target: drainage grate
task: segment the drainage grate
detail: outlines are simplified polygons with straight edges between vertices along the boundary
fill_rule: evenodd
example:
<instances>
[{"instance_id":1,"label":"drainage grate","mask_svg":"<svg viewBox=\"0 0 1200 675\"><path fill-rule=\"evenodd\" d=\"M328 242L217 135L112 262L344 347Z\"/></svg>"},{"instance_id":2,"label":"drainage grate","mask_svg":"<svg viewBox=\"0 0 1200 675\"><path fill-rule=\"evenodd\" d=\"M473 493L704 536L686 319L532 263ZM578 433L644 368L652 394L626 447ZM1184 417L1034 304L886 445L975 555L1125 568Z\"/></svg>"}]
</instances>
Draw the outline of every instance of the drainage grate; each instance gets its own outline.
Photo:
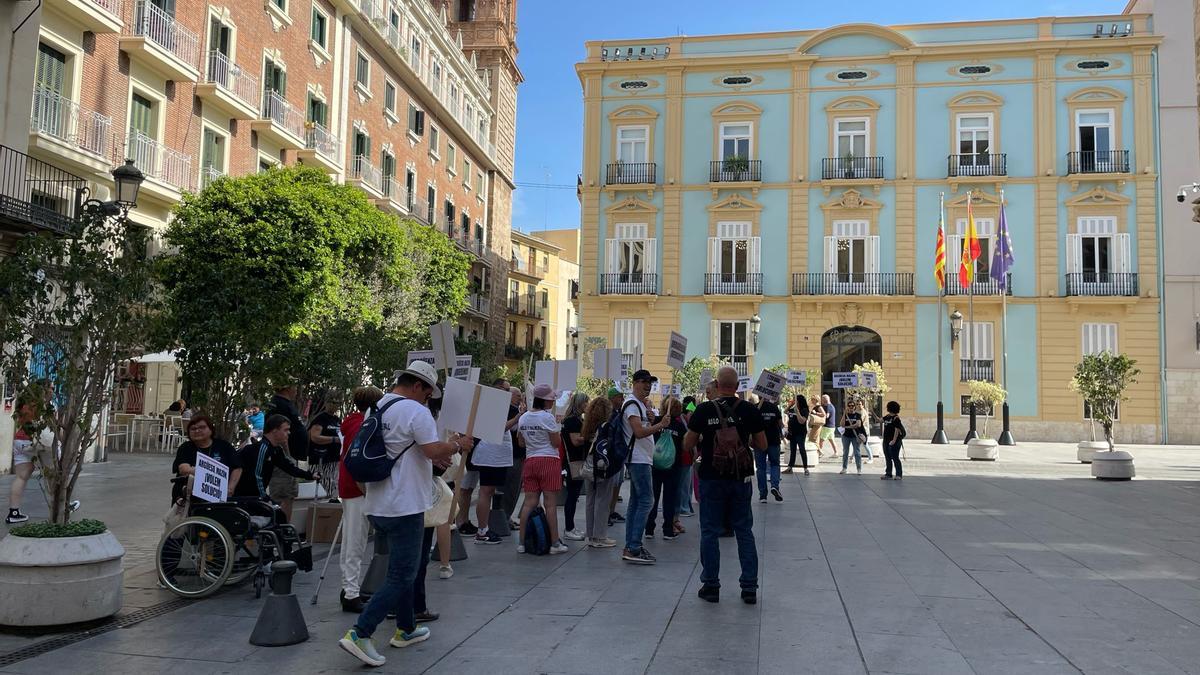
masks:
<instances>
[{"instance_id":1,"label":"drainage grate","mask_svg":"<svg viewBox=\"0 0 1200 675\"><path fill-rule=\"evenodd\" d=\"M177 598L118 617L109 619L85 629L52 638L0 655L0 668L24 661L117 629L128 628L144 621L164 615L191 604L193 599Z\"/></svg>"}]
</instances>

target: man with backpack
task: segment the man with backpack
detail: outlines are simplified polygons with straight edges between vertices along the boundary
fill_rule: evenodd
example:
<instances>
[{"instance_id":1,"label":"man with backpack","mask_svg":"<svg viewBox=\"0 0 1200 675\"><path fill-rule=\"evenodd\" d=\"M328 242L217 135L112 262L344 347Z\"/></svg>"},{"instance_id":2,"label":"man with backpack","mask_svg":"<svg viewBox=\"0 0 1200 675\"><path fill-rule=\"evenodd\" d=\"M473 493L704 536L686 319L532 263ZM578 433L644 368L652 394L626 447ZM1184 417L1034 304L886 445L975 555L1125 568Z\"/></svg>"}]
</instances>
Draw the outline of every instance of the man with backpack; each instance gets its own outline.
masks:
<instances>
[{"instance_id":1,"label":"man with backpack","mask_svg":"<svg viewBox=\"0 0 1200 675\"><path fill-rule=\"evenodd\" d=\"M378 537L383 537L388 545L389 559L385 583L371 597L354 625L339 642L339 646L367 665L380 667L387 661L376 649L371 636L390 610L396 612L397 629L389 643L393 647L407 647L429 638L429 627L415 624L413 596L414 584L422 556L428 556L428 550L423 550L424 513L433 506L433 464L447 467L452 456L471 447L472 439L460 436L449 442L440 441L435 421L427 405L430 398L441 398L436 372L427 362L413 361L407 369L396 373L391 390L380 401L357 435L346 458L346 466L354 479L366 483L366 512Z\"/></svg>"},{"instance_id":2,"label":"man with backpack","mask_svg":"<svg viewBox=\"0 0 1200 675\"><path fill-rule=\"evenodd\" d=\"M742 601L748 604L757 603L758 563L751 507L754 457L751 448L765 450L769 448L759 408L737 397L738 373L731 367L722 367L716 377L717 397L700 404L690 419L684 442L685 451L694 453L698 445L697 471L700 485L700 505L702 585L697 596L709 602L719 602L720 538L727 518L736 538L741 569L740 583Z\"/></svg>"},{"instance_id":3,"label":"man with backpack","mask_svg":"<svg viewBox=\"0 0 1200 675\"><path fill-rule=\"evenodd\" d=\"M653 564L657 561L641 544L653 499L652 463L655 446L655 435L670 425L670 420L665 417L657 423L651 424L649 396L652 384L658 380L649 371L642 369L635 372L632 379L632 396L623 402L620 411L623 432L630 445L627 461L630 478L630 494L626 517L626 545L622 553L622 560L635 564Z\"/></svg>"}]
</instances>

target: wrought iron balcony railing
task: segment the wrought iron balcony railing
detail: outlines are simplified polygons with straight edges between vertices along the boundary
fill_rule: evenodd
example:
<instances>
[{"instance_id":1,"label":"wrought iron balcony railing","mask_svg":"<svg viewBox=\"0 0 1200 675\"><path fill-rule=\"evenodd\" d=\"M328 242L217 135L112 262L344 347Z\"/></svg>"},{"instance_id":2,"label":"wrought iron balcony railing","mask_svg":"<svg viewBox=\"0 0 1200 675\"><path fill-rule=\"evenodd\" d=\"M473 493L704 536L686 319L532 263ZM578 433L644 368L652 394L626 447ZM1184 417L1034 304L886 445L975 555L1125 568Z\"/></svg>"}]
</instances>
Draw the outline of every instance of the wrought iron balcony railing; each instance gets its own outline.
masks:
<instances>
[{"instance_id":1,"label":"wrought iron balcony railing","mask_svg":"<svg viewBox=\"0 0 1200 675\"><path fill-rule=\"evenodd\" d=\"M722 182L753 182L762 180L761 175L762 160L749 160L741 158L728 158L724 160L713 161L709 163L709 182L715 183Z\"/></svg>"},{"instance_id":2,"label":"wrought iron balcony railing","mask_svg":"<svg viewBox=\"0 0 1200 675\"><path fill-rule=\"evenodd\" d=\"M948 156L948 168L947 173L948 177L1007 176L1006 153L977 153L975 154L953 154Z\"/></svg>"},{"instance_id":3,"label":"wrought iron balcony railing","mask_svg":"<svg viewBox=\"0 0 1200 675\"><path fill-rule=\"evenodd\" d=\"M194 68L198 66L200 50L198 36L165 11L148 0L139 0L135 6L135 13L132 28L134 35L146 38L174 56L185 64Z\"/></svg>"},{"instance_id":4,"label":"wrought iron balcony railing","mask_svg":"<svg viewBox=\"0 0 1200 675\"><path fill-rule=\"evenodd\" d=\"M706 273L704 293L708 295L761 295L763 291L763 273Z\"/></svg>"},{"instance_id":5,"label":"wrought iron balcony railing","mask_svg":"<svg viewBox=\"0 0 1200 675\"><path fill-rule=\"evenodd\" d=\"M650 295L657 294L658 275L654 273L605 273L600 275L600 295Z\"/></svg>"},{"instance_id":6,"label":"wrought iron balcony railing","mask_svg":"<svg viewBox=\"0 0 1200 675\"><path fill-rule=\"evenodd\" d=\"M630 163L616 162L607 165L605 185L632 184L653 184L657 183L656 163L652 162L644 163Z\"/></svg>"},{"instance_id":7,"label":"wrought iron balcony railing","mask_svg":"<svg viewBox=\"0 0 1200 675\"><path fill-rule=\"evenodd\" d=\"M882 179L884 174L884 156L846 156L842 157L824 158L822 162L822 180Z\"/></svg>"},{"instance_id":8,"label":"wrought iron balcony railing","mask_svg":"<svg viewBox=\"0 0 1200 675\"><path fill-rule=\"evenodd\" d=\"M65 234L73 233L78 226L87 183L84 179L11 148L0 145L0 223L11 223L19 226L47 229Z\"/></svg>"},{"instance_id":9,"label":"wrought iron balcony railing","mask_svg":"<svg viewBox=\"0 0 1200 675\"><path fill-rule=\"evenodd\" d=\"M95 155L107 158L111 149L111 117L87 109L75 102L48 88L37 87L34 92L31 117L31 130L52 137Z\"/></svg>"},{"instance_id":10,"label":"wrought iron balcony railing","mask_svg":"<svg viewBox=\"0 0 1200 675\"><path fill-rule=\"evenodd\" d=\"M972 380L981 381L994 381L994 360L990 359L983 360L979 359L972 360L968 359L960 359L960 382L964 382Z\"/></svg>"},{"instance_id":11,"label":"wrought iron balcony railing","mask_svg":"<svg viewBox=\"0 0 1200 675\"><path fill-rule=\"evenodd\" d=\"M999 282L989 277L983 278L976 277L974 284L969 289L962 286L959 280L959 270L947 271L945 282L945 295L961 296L971 295L980 296L996 296L1001 294ZM1012 297L1012 276L1010 272L1007 276L1006 294Z\"/></svg>"},{"instance_id":12,"label":"wrought iron balcony railing","mask_svg":"<svg viewBox=\"0 0 1200 675\"><path fill-rule=\"evenodd\" d=\"M1086 272L1066 274L1066 296L1117 296L1136 297L1139 293L1139 275L1135 273Z\"/></svg>"},{"instance_id":13,"label":"wrought iron balcony railing","mask_svg":"<svg viewBox=\"0 0 1200 675\"><path fill-rule=\"evenodd\" d=\"M205 76L207 82L216 84L223 89L227 91L251 109L255 107L259 90L259 83L257 78L232 62L229 57L217 50L212 50L208 52Z\"/></svg>"},{"instance_id":14,"label":"wrought iron balcony railing","mask_svg":"<svg viewBox=\"0 0 1200 675\"><path fill-rule=\"evenodd\" d=\"M914 291L913 283L914 275L910 273L798 273L793 275L793 295L871 295L892 296L913 295Z\"/></svg>"},{"instance_id":15,"label":"wrought iron balcony railing","mask_svg":"<svg viewBox=\"0 0 1200 675\"><path fill-rule=\"evenodd\" d=\"M1077 151L1068 153L1068 174L1116 173L1129 173L1130 169L1129 150L1110 150L1108 151Z\"/></svg>"}]
</instances>

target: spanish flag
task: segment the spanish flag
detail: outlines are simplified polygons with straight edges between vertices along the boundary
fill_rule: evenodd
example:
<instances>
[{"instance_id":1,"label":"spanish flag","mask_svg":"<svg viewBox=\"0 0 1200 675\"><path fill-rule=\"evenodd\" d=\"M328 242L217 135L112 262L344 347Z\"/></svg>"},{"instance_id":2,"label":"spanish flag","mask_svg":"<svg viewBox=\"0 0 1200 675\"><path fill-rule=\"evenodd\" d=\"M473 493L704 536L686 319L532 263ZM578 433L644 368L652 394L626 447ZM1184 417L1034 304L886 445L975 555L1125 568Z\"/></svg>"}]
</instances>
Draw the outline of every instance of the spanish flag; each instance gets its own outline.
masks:
<instances>
[{"instance_id":1,"label":"spanish flag","mask_svg":"<svg viewBox=\"0 0 1200 675\"><path fill-rule=\"evenodd\" d=\"M936 245L934 267L934 276L940 292L944 292L945 288L945 275L946 261L944 215L944 195L940 201L939 212L939 226Z\"/></svg>"},{"instance_id":2,"label":"spanish flag","mask_svg":"<svg viewBox=\"0 0 1200 675\"><path fill-rule=\"evenodd\" d=\"M973 282L975 274L975 262L982 253L972 212L971 203L973 199L972 195L968 192L967 205L967 228L964 239L959 274L959 280L961 288L969 288Z\"/></svg>"}]
</instances>

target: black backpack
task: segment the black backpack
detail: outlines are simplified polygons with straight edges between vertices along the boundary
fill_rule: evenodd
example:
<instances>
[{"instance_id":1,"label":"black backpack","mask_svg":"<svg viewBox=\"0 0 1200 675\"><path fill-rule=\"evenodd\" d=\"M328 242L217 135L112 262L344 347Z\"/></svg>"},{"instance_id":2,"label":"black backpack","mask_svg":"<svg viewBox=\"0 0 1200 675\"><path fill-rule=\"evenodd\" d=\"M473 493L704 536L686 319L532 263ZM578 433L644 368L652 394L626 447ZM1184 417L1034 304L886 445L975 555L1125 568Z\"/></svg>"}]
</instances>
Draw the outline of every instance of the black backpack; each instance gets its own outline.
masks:
<instances>
[{"instance_id":1,"label":"black backpack","mask_svg":"<svg viewBox=\"0 0 1200 675\"><path fill-rule=\"evenodd\" d=\"M551 547L548 515L542 507L538 506L530 514L527 519L523 542L524 543L525 553L539 556L548 555Z\"/></svg>"},{"instance_id":2,"label":"black backpack","mask_svg":"<svg viewBox=\"0 0 1200 675\"><path fill-rule=\"evenodd\" d=\"M389 458L383 438L381 416L390 406L405 398L399 397L389 401L378 409L373 409L356 434L348 450L345 463L348 472L356 482L367 483L382 481L388 478L396 462L414 444L410 443L396 458Z\"/></svg>"}]
</instances>

